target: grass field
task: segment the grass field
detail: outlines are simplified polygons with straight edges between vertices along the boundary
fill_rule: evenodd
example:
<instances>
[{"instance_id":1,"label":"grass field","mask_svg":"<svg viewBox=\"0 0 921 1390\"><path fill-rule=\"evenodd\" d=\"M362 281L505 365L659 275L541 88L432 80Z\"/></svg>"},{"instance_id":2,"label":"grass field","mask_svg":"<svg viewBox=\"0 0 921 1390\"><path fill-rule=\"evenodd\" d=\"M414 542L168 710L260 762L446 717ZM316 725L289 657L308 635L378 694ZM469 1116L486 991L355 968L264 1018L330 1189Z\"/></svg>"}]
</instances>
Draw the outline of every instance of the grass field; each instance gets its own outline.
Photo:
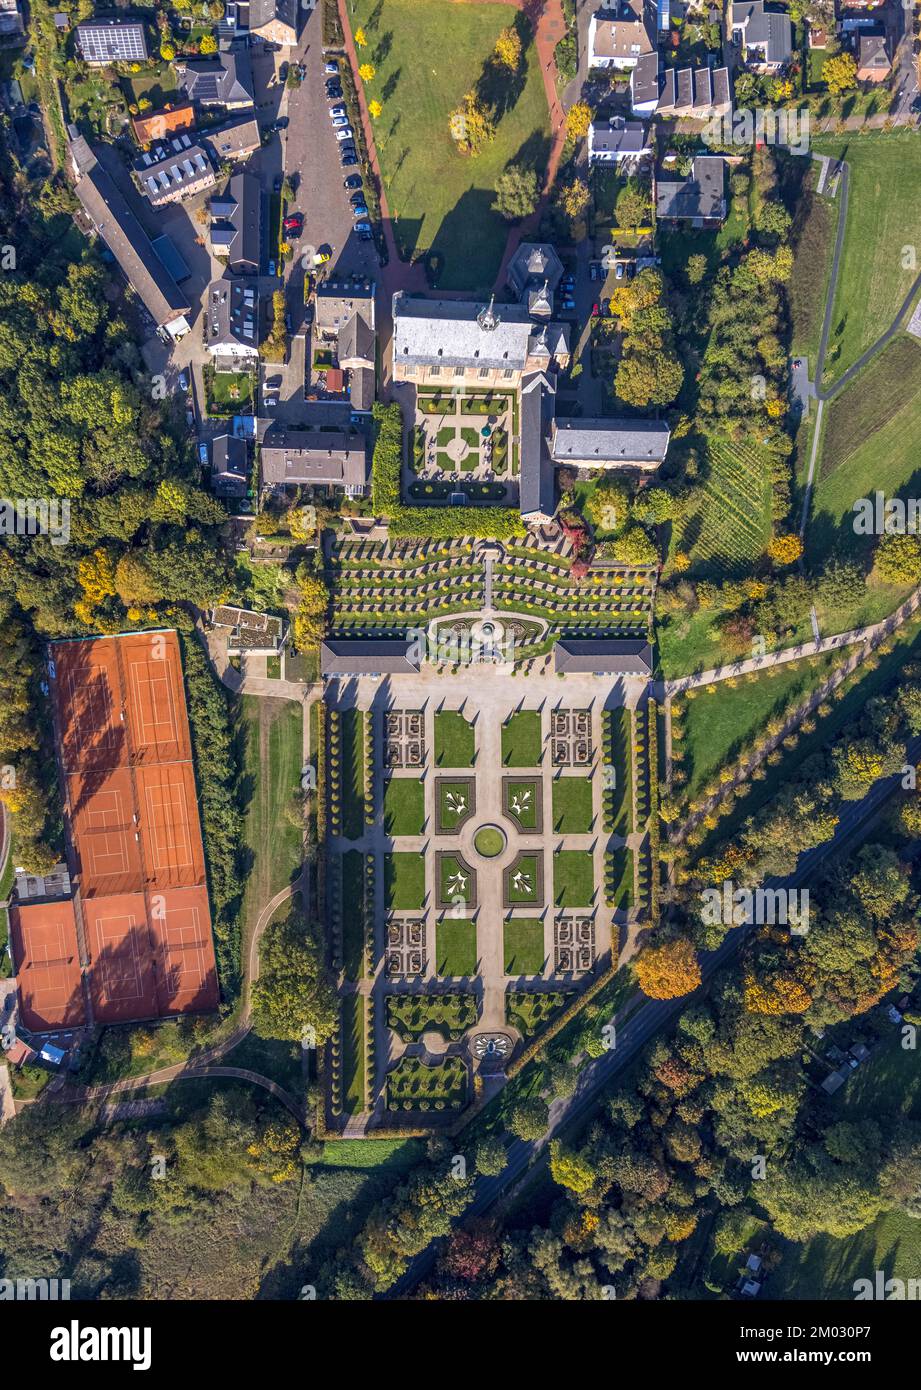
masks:
<instances>
[{"instance_id":1,"label":"grass field","mask_svg":"<svg viewBox=\"0 0 921 1390\"><path fill-rule=\"evenodd\" d=\"M749 444L734 444L711 437L706 445L707 475L700 508L688 518L675 540L674 548L688 553L694 573L715 573L723 575L750 571L753 562L764 552L771 535L771 488L769 462Z\"/></svg>"},{"instance_id":2,"label":"grass field","mask_svg":"<svg viewBox=\"0 0 921 1390\"><path fill-rule=\"evenodd\" d=\"M496 276L509 228L491 209L497 177L510 162L527 164L543 176L549 144L549 116L533 42L526 45L521 74L488 80L490 98L498 98L502 112L494 138L474 159L460 152L450 132L450 116L467 92L477 88L501 28L516 23L518 11L504 4L458 4L450 0L430 0L422 7L413 0L356 0L349 13L353 27L363 26L369 41L361 56L376 66L376 77L365 86L368 98L383 101L383 114L376 124L377 145L398 246L407 257L425 248L445 258L439 286L448 290L488 288Z\"/></svg>"},{"instance_id":3,"label":"grass field","mask_svg":"<svg viewBox=\"0 0 921 1390\"><path fill-rule=\"evenodd\" d=\"M358 980L363 973L365 936L364 915L364 894L365 856L358 850L349 850L342 857L342 929L343 967L348 979Z\"/></svg>"},{"instance_id":4,"label":"grass field","mask_svg":"<svg viewBox=\"0 0 921 1390\"><path fill-rule=\"evenodd\" d=\"M853 504L860 498L872 498L878 488L888 497L898 495L918 496L921 473L916 442L921 424L921 345L907 335L900 335L830 403L822 446L821 467L813 497L812 510L806 532L807 560L816 568L836 549L848 557L867 561L877 537L855 534ZM896 607L902 592L884 585L875 594L871 587L861 613L842 615L855 621L871 621Z\"/></svg>"},{"instance_id":5,"label":"grass field","mask_svg":"<svg viewBox=\"0 0 921 1390\"><path fill-rule=\"evenodd\" d=\"M919 270L903 253L904 248L917 246L917 228L921 219L921 152L914 132L895 135L865 135L858 138L830 137L813 141L815 151L847 159L850 169L849 203L844 244L833 313L826 367L826 379L833 382L889 327ZM890 196L892 188L898 187L898 197Z\"/></svg>"},{"instance_id":6,"label":"grass field","mask_svg":"<svg viewBox=\"0 0 921 1390\"><path fill-rule=\"evenodd\" d=\"M789 300L792 325L792 351L795 355L808 357L811 371L815 366L824 314L837 218L836 205L814 192L820 167L816 162L810 170L809 185L803 192L796 214L791 236L794 253L794 267L789 283Z\"/></svg>"},{"instance_id":7,"label":"grass field","mask_svg":"<svg viewBox=\"0 0 921 1390\"><path fill-rule=\"evenodd\" d=\"M592 905L595 892L593 856L590 852L562 850L555 853L553 863L554 887L554 902L558 907L586 909Z\"/></svg>"},{"instance_id":8,"label":"grass field","mask_svg":"<svg viewBox=\"0 0 921 1390\"><path fill-rule=\"evenodd\" d=\"M854 1284L857 1279L874 1278L875 1271L882 1270L887 1278L917 1279L921 1263L921 1221L897 1210L882 1215L870 1226L850 1237L839 1239L821 1235L803 1244L778 1241L783 1251L782 1262L770 1276L769 1298L785 1300L815 1299L828 1300L854 1298Z\"/></svg>"},{"instance_id":9,"label":"grass field","mask_svg":"<svg viewBox=\"0 0 921 1390\"><path fill-rule=\"evenodd\" d=\"M513 767L533 767L539 764L542 748L541 723L541 715L539 711L519 711L511 716L502 727L502 766Z\"/></svg>"},{"instance_id":10,"label":"grass field","mask_svg":"<svg viewBox=\"0 0 921 1390\"><path fill-rule=\"evenodd\" d=\"M542 787L540 781L532 778L504 782L504 808L524 832L537 829L539 803L542 796Z\"/></svg>"},{"instance_id":11,"label":"grass field","mask_svg":"<svg viewBox=\"0 0 921 1390\"><path fill-rule=\"evenodd\" d=\"M762 729L772 715L780 712L791 699L803 697L823 681L836 665L836 657L830 656L813 666L798 663L777 667L775 675L762 674L753 682L744 681L733 690L723 683L717 697L709 697L705 691L687 703L683 724L684 738L673 745L685 754L681 765L689 777L684 789L691 798L722 765L729 761L741 746Z\"/></svg>"},{"instance_id":12,"label":"grass field","mask_svg":"<svg viewBox=\"0 0 921 1390\"><path fill-rule=\"evenodd\" d=\"M365 1051L365 1040L366 1006L364 997L358 994L348 994L342 998L343 1092L344 1109L351 1114L359 1113L366 1107Z\"/></svg>"},{"instance_id":13,"label":"grass field","mask_svg":"<svg viewBox=\"0 0 921 1390\"><path fill-rule=\"evenodd\" d=\"M545 960L544 941L544 926L540 919L508 919L504 924L504 970L506 975L536 975L542 972Z\"/></svg>"},{"instance_id":14,"label":"grass field","mask_svg":"<svg viewBox=\"0 0 921 1390\"><path fill-rule=\"evenodd\" d=\"M610 752L605 751L605 764L613 769L614 785L605 788L605 828L610 832L626 836L632 828L632 723L630 711L624 707L605 711L606 728L609 732L611 743Z\"/></svg>"},{"instance_id":15,"label":"grass field","mask_svg":"<svg viewBox=\"0 0 921 1390\"><path fill-rule=\"evenodd\" d=\"M293 879L300 870L302 861L303 821L298 801L303 755L303 710L297 702L245 696L241 705L245 737L244 780L253 791L245 809L244 842L253 859L245 892L245 921L250 929L267 902Z\"/></svg>"},{"instance_id":16,"label":"grass field","mask_svg":"<svg viewBox=\"0 0 921 1390\"><path fill-rule=\"evenodd\" d=\"M592 788L592 779L585 777L561 777L552 782L553 829L558 834L585 834L591 832L593 821Z\"/></svg>"},{"instance_id":17,"label":"grass field","mask_svg":"<svg viewBox=\"0 0 921 1390\"><path fill-rule=\"evenodd\" d=\"M893 1026L890 1035L878 1042L871 1056L850 1078L846 1086L835 1097L849 1120L862 1114L875 1118L886 1113L902 1115L916 1120L921 1118L921 1071L916 1050L904 1048L901 1044L902 1037L901 1028Z\"/></svg>"},{"instance_id":18,"label":"grass field","mask_svg":"<svg viewBox=\"0 0 921 1390\"><path fill-rule=\"evenodd\" d=\"M477 954L476 925L472 920L446 917L436 923L436 973L441 976L468 977L476 974Z\"/></svg>"},{"instance_id":19,"label":"grass field","mask_svg":"<svg viewBox=\"0 0 921 1390\"><path fill-rule=\"evenodd\" d=\"M633 852L625 846L608 852L608 870L610 885L610 904L616 909L628 909L632 906L634 894L634 869Z\"/></svg>"},{"instance_id":20,"label":"grass field","mask_svg":"<svg viewBox=\"0 0 921 1390\"><path fill-rule=\"evenodd\" d=\"M461 713L452 711L444 711L436 713L434 721L435 743L435 762L438 767L455 768L473 767L475 755L475 732L472 723L468 722Z\"/></svg>"},{"instance_id":21,"label":"grass field","mask_svg":"<svg viewBox=\"0 0 921 1390\"><path fill-rule=\"evenodd\" d=\"M425 896L425 858L416 853L399 852L385 855L385 895L387 906L395 910L421 910Z\"/></svg>"},{"instance_id":22,"label":"grass field","mask_svg":"<svg viewBox=\"0 0 921 1390\"><path fill-rule=\"evenodd\" d=\"M344 838L352 840L359 839L364 831L364 716L362 710L348 709L342 712L341 721L342 745L342 831Z\"/></svg>"},{"instance_id":23,"label":"grass field","mask_svg":"<svg viewBox=\"0 0 921 1390\"><path fill-rule=\"evenodd\" d=\"M384 827L388 835L418 835L422 833L425 818L424 805L424 789L422 783L414 778L401 778L392 776L386 784L384 796Z\"/></svg>"},{"instance_id":24,"label":"grass field","mask_svg":"<svg viewBox=\"0 0 921 1390\"><path fill-rule=\"evenodd\" d=\"M363 1138L359 1140L335 1140L324 1143L320 1155L315 1159L310 1160L311 1167L370 1169L383 1169L387 1171L404 1171L419 1162L424 1152L422 1143L418 1140L377 1140Z\"/></svg>"}]
</instances>

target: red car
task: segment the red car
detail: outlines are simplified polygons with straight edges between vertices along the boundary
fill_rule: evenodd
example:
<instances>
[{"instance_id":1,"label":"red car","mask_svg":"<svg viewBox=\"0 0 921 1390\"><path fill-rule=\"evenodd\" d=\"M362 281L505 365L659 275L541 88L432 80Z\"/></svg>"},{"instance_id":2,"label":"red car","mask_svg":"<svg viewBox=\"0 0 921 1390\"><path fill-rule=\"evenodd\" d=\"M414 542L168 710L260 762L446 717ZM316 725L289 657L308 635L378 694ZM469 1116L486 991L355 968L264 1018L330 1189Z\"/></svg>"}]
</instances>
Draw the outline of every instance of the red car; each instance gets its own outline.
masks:
<instances>
[{"instance_id":1,"label":"red car","mask_svg":"<svg viewBox=\"0 0 921 1390\"><path fill-rule=\"evenodd\" d=\"M286 217L283 224L284 232L295 236L299 236L303 229L303 218L302 214L298 213Z\"/></svg>"}]
</instances>

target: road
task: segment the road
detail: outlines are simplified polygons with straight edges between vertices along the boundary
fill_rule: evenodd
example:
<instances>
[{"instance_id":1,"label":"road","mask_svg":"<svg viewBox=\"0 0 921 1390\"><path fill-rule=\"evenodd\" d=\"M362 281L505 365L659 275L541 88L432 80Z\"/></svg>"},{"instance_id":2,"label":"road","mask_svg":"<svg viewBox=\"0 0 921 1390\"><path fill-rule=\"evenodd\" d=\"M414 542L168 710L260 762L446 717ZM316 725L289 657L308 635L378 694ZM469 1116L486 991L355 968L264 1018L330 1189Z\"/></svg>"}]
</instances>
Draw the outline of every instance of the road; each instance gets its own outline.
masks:
<instances>
[{"instance_id":1,"label":"road","mask_svg":"<svg viewBox=\"0 0 921 1390\"><path fill-rule=\"evenodd\" d=\"M616 1047L584 1067L572 1096L551 1103L549 1127L539 1141L514 1140L507 1150L507 1166L499 1176L477 1179L475 1198L464 1214L465 1222L484 1215L543 1157L551 1139L584 1119L596 1103L600 1091L633 1062L646 1042L704 994L715 973L735 957L756 926L743 925L731 930L716 951L701 954L702 985L692 994L670 1001L647 1000L617 1032ZM850 803L842 814L832 839L802 855L794 873L786 878L771 878L762 885L765 889L798 888L807 883L826 858L842 850L876 814L881 804L900 786L900 773L879 779L862 800ZM418 1256L386 1297L398 1298L409 1291L431 1268L439 1249L437 1241ZM907 760L915 763L921 756L921 735L909 741L906 752ZM620 1012L632 1004L629 999Z\"/></svg>"}]
</instances>

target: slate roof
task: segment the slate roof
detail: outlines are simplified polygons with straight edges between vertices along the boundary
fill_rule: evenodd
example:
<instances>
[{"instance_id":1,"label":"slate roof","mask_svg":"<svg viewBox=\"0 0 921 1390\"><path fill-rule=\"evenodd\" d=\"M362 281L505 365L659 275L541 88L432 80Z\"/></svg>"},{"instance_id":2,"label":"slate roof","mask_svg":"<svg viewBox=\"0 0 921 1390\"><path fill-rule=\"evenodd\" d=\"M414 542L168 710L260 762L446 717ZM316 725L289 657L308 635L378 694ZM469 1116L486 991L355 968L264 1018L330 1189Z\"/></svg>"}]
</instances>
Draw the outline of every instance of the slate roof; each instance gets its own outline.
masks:
<instances>
[{"instance_id":1,"label":"slate roof","mask_svg":"<svg viewBox=\"0 0 921 1390\"><path fill-rule=\"evenodd\" d=\"M418 674L419 664L408 656L412 644L404 640L349 640L327 639L320 646L320 667L322 676L377 674Z\"/></svg>"},{"instance_id":2,"label":"slate roof","mask_svg":"<svg viewBox=\"0 0 921 1390\"><path fill-rule=\"evenodd\" d=\"M70 127L70 152L77 173L76 194L87 215L115 258L127 279L158 326L163 326L190 312L189 297L181 291L154 250L149 238L108 173L98 162L84 137L77 135L75 127Z\"/></svg>"},{"instance_id":3,"label":"slate roof","mask_svg":"<svg viewBox=\"0 0 921 1390\"><path fill-rule=\"evenodd\" d=\"M205 316L205 347L212 353L218 348L242 349L248 356L258 352L258 294L256 280L222 278L212 283L209 291Z\"/></svg>"},{"instance_id":4,"label":"slate roof","mask_svg":"<svg viewBox=\"0 0 921 1390\"><path fill-rule=\"evenodd\" d=\"M212 489L221 496L244 496L248 485L249 473L246 440L227 433L214 437L211 444Z\"/></svg>"},{"instance_id":5,"label":"slate roof","mask_svg":"<svg viewBox=\"0 0 921 1390\"><path fill-rule=\"evenodd\" d=\"M254 100L254 91L250 57L245 49L222 52L217 59L189 59L177 70L179 87L189 99L203 105L220 105L250 103Z\"/></svg>"},{"instance_id":6,"label":"slate roof","mask_svg":"<svg viewBox=\"0 0 921 1390\"><path fill-rule=\"evenodd\" d=\"M885 29L880 25L873 28L858 31L857 60L859 69L870 69L885 73L890 70L891 64L887 49L887 38Z\"/></svg>"},{"instance_id":7,"label":"slate roof","mask_svg":"<svg viewBox=\"0 0 921 1390\"><path fill-rule=\"evenodd\" d=\"M757 47L763 49L765 62L772 64L784 64L791 58L793 49L792 27L789 15L785 12L766 9L764 0L743 0L743 3L734 3L732 7L732 26L743 28L746 48Z\"/></svg>"},{"instance_id":8,"label":"slate roof","mask_svg":"<svg viewBox=\"0 0 921 1390\"><path fill-rule=\"evenodd\" d=\"M522 305L499 305L494 309L498 322L495 328L485 331L477 320L485 307L483 303L413 299L398 291L393 302L394 332L393 362L409 366L440 366L523 370L529 356L538 351L541 337L545 333L549 356L568 353L568 326L560 323L544 324L539 328L531 321L527 307Z\"/></svg>"},{"instance_id":9,"label":"slate roof","mask_svg":"<svg viewBox=\"0 0 921 1390\"><path fill-rule=\"evenodd\" d=\"M563 273L563 265L554 247L545 243L521 243L509 264L507 281L520 297L529 285L549 281L549 290L554 291Z\"/></svg>"},{"instance_id":10,"label":"slate roof","mask_svg":"<svg viewBox=\"0 0 921 1390\"><path fill-rule=\"evenodd\" d=\"M535 372L524 378L521 386L519 410L520 453L519 506L522 517L552 516L555 509L555 471L548 444L548 438L553 417L555 397L555 384L550 376L542 372Z\"/></svg>"},{"instance_id":11,"label":"slate roof","mask_svg":"<svg viewBox=\"0 0 921 1390\"><path fill-rule=\"evenodd\" d=\"M697 156L694 160L691 172L686 178L657 178L656 183L656 211L658 217L669 219L695 219L722 220L725 215L724 176L725 165L721 156Z\"/></svg>"},{"instance_id":12,"label":"slate roof","mask_svg":"<svg viewBox=\"0 0 921 1390\"><path fill-rule=\"evenodd\" d=\"M591 57L606 60L629 60L637 56L635 49L639 48L641 54L653 51L655 47L655 33L653 19L642 0L634 0L633 5L626 0L622 0L618 8L599 11L594 17L592 52Z\"/></svg>"},{"instance_id":13,"label":"slate roof","mask_svg":"<svg viewBox=\"0 0 921 1390\"><path fill-rule=\"evenodd\" d=\"M639 419L631 420L608 418L595 419L575 417L571 419L557 419L554 423L551 444L551 457L555 463L561 464L591 461L600 466L610 463L661 463L665 458L671 432L665 422Z\"/></svg>"},{"instance_id":14,"label":"slate roof","mask_svg":"<svg viewBox=\"0 0 921 1390\"><path fill-rule=\"evenodd\" d=\"M250 32L256 32L274 20L286 25L297 33L298 0L249 0L249 20L248 25Z\"/></svg>"},{"instance_id":15,"label":"slate roof","mask_svg":"<svg viewBox=\"0 0 921 1390\"><path fill-rule=\"evenodd\" d=\"M269 484L296 484L329 485L351 488L366 488L369 478L369 462L366 437L360 432L310 430L298 431L272 427L264 435L260 455L263 481Z\"/></svg>"},{"instance_id":16,"label":"slate roof","mask_svg":"<svg viewBox=\"0 0 921 1390\"><path fill-rule=\"evenodd\" d=\"M154 207L165 201L172 201L177 192L190 188L194 190L204 181L215 182L214 170L209 156L201 145L193 143L188 134L182 134L159 143L141 156L134 166L141 192Z\"/></svg>"},{"instance_id":17,"label":"slate roof","mask_svg":"<svg viewBox=\"0 0 921 1390\"><path fill-rule=\"evenodd\" d=\"M210 128L200 133L203 140L208 144L216 160L242 158L260 148L261 140L258 122L254 117L244 113L236 120L230 121L218 128Z\"/></svg>"},{"instance_id":18,"label":"slate roof","mask_svg":"<svg viewBox=\"0 0 921 1390\"><path fill-rule=\"evenodd\" d=\"M211 198L210 207L213 220L210 235L212 247L226 249L229 268L241 267L244 272L257 273L260 261L261 241L261 189L257 176L240 172L232 177L224 193L218 198Z\"/></svg>"},{"instance_id":19,"label":"slate roof","mask_svg":"<svg viewBox=\"0 0 921 1390\"><path fill-rule=\"evenodd\" d=\"M360 312L353 312L339 331L337 353L340 367L353 361L375 363L375 334Z\"/></svg>"},{"instance_id":20,"label":"slate roof","mask_svg":"<svg viewBox=\"0 0 921 1390\"><path fill-rule=\"evenodd\" d=\"M646 147L646 125L641 121L629 121L621 117L615 117L608 121L594 122L590 128L589 137L589 153L609 153L627 155L640 154Z\"/></svg>"},{"instance_id":21,"label":"slate roof","mask_svg":"<svg viewBox=\"0 0 921 1390\"><path fill-rule=\"evenodd\" d=\"M581 673L592 674L632 675L651 676L653 668L652 648L648 642L641 639L629 640L609 640L599 639L587 640L565 639L557 642L554 647L555 672L575 674Z\"/></svg>"}]
</instances>

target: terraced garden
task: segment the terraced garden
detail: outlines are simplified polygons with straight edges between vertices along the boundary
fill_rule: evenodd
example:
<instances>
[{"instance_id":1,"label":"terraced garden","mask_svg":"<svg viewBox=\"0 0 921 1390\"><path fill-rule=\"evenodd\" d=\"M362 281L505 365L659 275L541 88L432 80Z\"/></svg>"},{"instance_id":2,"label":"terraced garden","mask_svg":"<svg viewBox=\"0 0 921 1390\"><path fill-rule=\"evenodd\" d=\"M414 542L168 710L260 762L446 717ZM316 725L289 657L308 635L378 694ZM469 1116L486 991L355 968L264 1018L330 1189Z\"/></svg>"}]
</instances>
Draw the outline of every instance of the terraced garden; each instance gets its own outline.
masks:
<instances>
[{"instance_id":1,"label":"terraced garden","mask_svg":"<svg viewBox=\"0 0 921 1390\"><path fill-rule=\"evenodd\" d=\"M653 592L653 574L650 570L596 569L578 586L569 579L568 571L542 554L539 560L530 559L495 565L492 602L499 611L524 613L547 620L553 630L552 641L562 631L572 634L645 635L649 625Z\"/></svg>"},{"instance_id":2,"label":"terraced garden","mask_svg":"<svg viewBox=\"0 0 921 1390\"><path fill-rule=\"evenodd\" d=\"M330 634L341 637L403 635L408 628L425 628L433 617L480 610L483 605L483 564L474 557L471 541L439 545L428 543L389 549L380 543L342 543L335 548L325 576L331 595Z\"/></svg>"}]
</instances>

